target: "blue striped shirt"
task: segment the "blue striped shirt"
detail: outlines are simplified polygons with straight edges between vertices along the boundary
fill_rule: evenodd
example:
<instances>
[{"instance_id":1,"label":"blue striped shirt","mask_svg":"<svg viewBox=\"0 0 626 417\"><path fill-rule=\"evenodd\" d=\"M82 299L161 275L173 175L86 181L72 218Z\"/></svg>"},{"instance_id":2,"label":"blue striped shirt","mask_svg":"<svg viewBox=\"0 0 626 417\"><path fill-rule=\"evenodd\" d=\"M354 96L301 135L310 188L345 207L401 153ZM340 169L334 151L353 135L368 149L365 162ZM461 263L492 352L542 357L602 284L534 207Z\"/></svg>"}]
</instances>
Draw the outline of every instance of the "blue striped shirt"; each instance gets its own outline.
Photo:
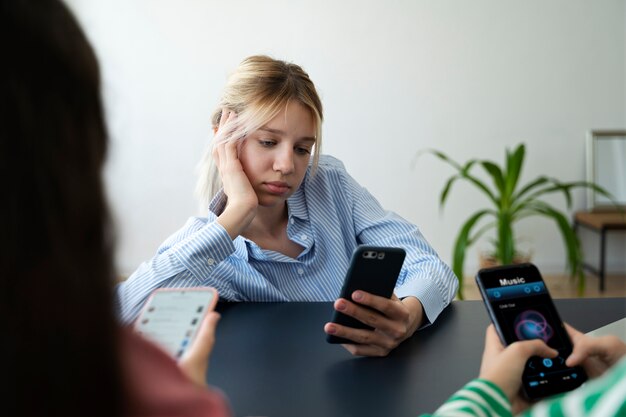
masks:
<instances>
[{"instance_id":1,"label":"blue striped shirt","mask_svg":"<svg viewBox=\"0 0 626 417\"><path fill-rule=\"evenodd\" d=\"M118 284L117 293L120 317L125 323L134 320L148 296L155 288L209 286L217 289L222 300L279 302L288 301L332 301L338 297L354 249L361 244L403 247L407 255L394 292L398 297L415 296L421 301L428 320L432 323L453 298L457 289L458 281L452 271L439 257L422 236L417 227L392 212L384 210L376 199L347 173L342 163L331 156L321 156L317 171L311 176L310 167L301 186L288 200L288 238L305 248L296 260L275 251L262 249L252 241L240 236L232 241L226 231L216 220L225 205L226 197L222 191L211 202L207 218L193 217L177 232L165 241L152 259L144 263L123 283Z\"/></svg>"}]
</instances>

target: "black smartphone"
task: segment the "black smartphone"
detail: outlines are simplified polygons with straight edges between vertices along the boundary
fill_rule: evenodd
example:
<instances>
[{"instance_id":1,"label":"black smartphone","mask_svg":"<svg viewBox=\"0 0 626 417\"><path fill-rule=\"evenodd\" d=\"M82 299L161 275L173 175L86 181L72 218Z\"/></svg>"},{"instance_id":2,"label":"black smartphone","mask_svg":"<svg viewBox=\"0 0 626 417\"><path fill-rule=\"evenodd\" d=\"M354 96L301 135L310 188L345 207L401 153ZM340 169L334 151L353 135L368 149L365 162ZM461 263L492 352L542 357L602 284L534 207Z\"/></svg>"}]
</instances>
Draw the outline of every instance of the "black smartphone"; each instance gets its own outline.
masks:
<instances>
[{"instance_id":1,"label":"black smartphone","mask_svg":"<svg viewBox=\"0 0 626 417\"><path fill-rule=\"evenodd\" d=\"M350 265L345 278L340 297L345 299L352 300L351 296L354 291L360 290L387 298L391 298L406 255L405 249L400 248L359 245L353 253ZM372 329L371 327L351 317L334 310L332 322L353 328ZM327 343L345 343L354 344L354 342L337 336L327 335Z\"/></svg>"},{"instance_id":2,"label":"black smartphone","mask_svg":"<svg viewBox=\"0 0 626 417\"><path fill-rule=\"evenodd\" d=\"M560 353L557 358L548 358L532 357L527 361L522 377L522 385L525 395L532 400L550 396L575 389L587 380L587 375L581 367L567 367L564 360L572 353L572 343L538 269L534 264L523 264L483 269L478 272L476 280L490 317L503 344L508 345L517 341L535 339L541 339Z\"/></svg>"}]
</instances>

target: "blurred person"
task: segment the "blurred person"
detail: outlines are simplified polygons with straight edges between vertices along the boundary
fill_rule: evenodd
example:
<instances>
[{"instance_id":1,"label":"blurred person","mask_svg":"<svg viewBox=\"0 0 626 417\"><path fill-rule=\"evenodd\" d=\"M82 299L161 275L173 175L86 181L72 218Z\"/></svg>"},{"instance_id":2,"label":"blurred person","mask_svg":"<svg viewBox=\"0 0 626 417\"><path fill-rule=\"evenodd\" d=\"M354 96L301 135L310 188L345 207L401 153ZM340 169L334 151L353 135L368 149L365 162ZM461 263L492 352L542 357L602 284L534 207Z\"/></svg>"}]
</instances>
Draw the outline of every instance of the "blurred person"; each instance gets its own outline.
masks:
<instances>
[{"instance_id":1,"label":"blurred person","mask_svg":"<svg viewBox=\"0 0 626 417\"><path fill-rule=\"evenodd\" d=\"M196 416L225 416L231 413L223 395L206 387L207 366L219 314L211 313L203 323L199 335L187 354L178 364L163 351L117 323L114 308L112 247L113 241L101 175L107 146L107 137L100 93L100 75L95 55L78 23L63 3L57 0L2 0L0 13L1 41L4 61L1 81L0 168L4 182L0 217L2 221L0 261L3 271L0 281L0 323L3 389L1 394L2 414L10 416L122 416L145 415Z\"/></svg>"}]
</instances>

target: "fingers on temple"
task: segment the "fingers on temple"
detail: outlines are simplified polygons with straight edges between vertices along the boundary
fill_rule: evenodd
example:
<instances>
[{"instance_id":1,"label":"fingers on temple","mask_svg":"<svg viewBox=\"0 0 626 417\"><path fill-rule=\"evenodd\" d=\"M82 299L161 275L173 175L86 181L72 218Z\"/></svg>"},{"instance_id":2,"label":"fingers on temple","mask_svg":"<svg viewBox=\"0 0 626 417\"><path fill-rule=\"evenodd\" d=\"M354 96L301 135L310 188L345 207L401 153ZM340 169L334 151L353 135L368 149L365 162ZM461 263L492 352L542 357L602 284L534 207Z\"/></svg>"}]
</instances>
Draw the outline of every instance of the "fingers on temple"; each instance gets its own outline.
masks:
<instances>
[{"instance_id":1,"label":"fingers on temple","mask_svg":"<svg viewBox=\"0 0 626 417\"><path fill-rule=\"evenodd\" d=\"M221 113L219 123L219 129L221 129L227 122L230 119L231 115L232 112L225 107L223 107L221 111Z\"/></svg>"}]
</instances>

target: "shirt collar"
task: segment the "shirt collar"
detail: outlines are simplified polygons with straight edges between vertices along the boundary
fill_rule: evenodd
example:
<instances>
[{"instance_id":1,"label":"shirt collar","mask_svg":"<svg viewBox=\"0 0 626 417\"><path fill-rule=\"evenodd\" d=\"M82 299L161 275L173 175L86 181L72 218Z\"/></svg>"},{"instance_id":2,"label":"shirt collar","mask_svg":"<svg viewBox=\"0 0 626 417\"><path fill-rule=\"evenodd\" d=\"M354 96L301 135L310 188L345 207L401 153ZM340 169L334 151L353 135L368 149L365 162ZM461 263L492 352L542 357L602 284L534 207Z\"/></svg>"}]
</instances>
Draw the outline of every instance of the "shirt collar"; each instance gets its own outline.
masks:
<instances>
[{"instance_id":1,"label":"shirt collar","mask_svg":"<svg viewBox=\"0 0 626 417\"><path fill-rule=\"evenodd\" d=\"M303 182L295 193L287 200L288 210L288 217L292 219L292 216L304 221L308 221L309 217L307 208L305 192L304 181Z\"/></svg>"}]
</instances>

